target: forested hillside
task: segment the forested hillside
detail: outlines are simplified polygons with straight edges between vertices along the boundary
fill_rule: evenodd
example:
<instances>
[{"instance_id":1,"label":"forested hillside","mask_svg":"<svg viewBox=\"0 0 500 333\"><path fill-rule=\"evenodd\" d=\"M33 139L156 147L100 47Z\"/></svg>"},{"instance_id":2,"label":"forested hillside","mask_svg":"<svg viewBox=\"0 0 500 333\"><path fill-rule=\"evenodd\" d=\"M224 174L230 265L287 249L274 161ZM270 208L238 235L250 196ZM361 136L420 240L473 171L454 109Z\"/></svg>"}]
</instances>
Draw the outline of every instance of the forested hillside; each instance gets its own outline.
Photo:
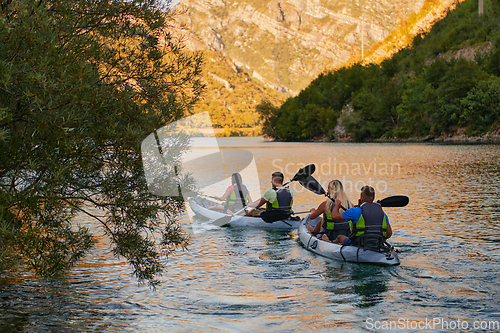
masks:
<instances>
[{"instance_id":1,"label":"forested hillside","mask_svg":"<svg viewBox=\"0 0 500 333\"><path fill-rule=\"evenodd\" d=\"M200 98L200 100L192 109L193 113L198 113L207 111L210 115L213 125L216 130L218 135L231 136L246 136L261 135L260 117L255 107L265 99L277 105L283 103L284 99L282 95L270 88L265 87L251 78L239 68L235 66L231 60L213 51L203 51L204 63L202 75L206 88Z\"/></svg>"},{"instance_id":2,"label":"forested hillside","mask_svg":"<svg viewBox=\"0 0 500 333\"><path fill-rule=\"evenodd\" d=\"M330 140L351 140L355 141L417 137L428 139L462 131L470 135L483 135L500 127L500 19L500 2L492 0L484 0L484 15L478 15L478 0L466 0L460 4L442 20L435 24L428 34L417 36L410 47L401 50L380 64L357 65L321 75L296 97L290 98L279 108L268 102L262 103L257 107L264 121L264 134L280 140L306 140L324 137Z\"/></svg>"}]
</instances>

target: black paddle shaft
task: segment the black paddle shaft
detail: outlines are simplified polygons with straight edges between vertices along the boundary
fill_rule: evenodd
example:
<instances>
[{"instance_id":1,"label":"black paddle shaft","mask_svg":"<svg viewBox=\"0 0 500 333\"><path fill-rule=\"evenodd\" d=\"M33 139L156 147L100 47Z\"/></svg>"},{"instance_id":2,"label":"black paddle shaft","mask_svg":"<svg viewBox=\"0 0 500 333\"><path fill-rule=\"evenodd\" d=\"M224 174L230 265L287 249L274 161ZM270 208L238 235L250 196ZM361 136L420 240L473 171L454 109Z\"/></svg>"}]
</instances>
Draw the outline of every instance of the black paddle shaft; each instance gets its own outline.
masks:
<instances>
[{"instance_id":1,"label":"black paddle shaft","mask_svg":"<svg viewBox=\"0 0 500 333\"><path fill-rule=\"evenodd\" d=\"M315 178L310 175L306 177L303 177L298 180L300 184L309 190L315 193L320 195L324 195L333 201L335 200L327 193L325 191L319 183ZM383 207L402 207L406 206L409 202L409 197L401 195L397 195L395 196L391 196L378 201L377 202ZM347 210L342 206L340 207L345 210Z\"/></svg>"}]
</instances>

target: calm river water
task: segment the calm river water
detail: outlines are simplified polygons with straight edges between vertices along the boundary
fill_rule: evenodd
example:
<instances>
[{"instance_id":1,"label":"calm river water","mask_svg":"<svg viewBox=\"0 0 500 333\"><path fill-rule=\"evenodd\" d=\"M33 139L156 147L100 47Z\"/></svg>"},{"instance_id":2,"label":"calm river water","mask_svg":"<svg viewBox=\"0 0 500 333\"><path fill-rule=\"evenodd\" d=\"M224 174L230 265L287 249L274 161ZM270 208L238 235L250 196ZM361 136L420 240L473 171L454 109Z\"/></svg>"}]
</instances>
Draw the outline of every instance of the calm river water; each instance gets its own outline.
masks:
<instances>
[{"instance_id":1,"label":"calm river water","mask_svg":"<svg viewBox=\"0 0 500 333\"><path fill-rule=\"evenodd\" d=\"M154 291L138 284L124 260L112 256L104 239L81 265L74 269L66 282L51 285L28 274L0 275L0 331L60 331L253 332L286 332L302 330L381 331L500 331L500 277L500 145L368 144L308 143L272 143L259 138L228 138L219 140L220 148L247 148L255 158L259 179L249 180L253 199L259 198L258 187L267 191L271 172L281 170L289 180L303 164L317 163L315 177L326 187L328 180L336 178L342 180L351 199L357 201L359 188L367 182L377 189L377 199L396 194L408 195L410 204L403 208L385 208L395 233L390 241L400 252L401 266L391 268L332 261L306 251L298 239L296 230L280 231L238 229L233 227L210 227L206 222L193 219L186 214L181 220L185 230L191 234L191 244L186 251L178 251L168 259L168 270L162 278L162 284ZM291 183L295 196L295 210L314 208L325 199ZM95 228L97 234L102 235L95 223L82 217L78 221ZM205 193L222 196L227 183L216 188L220 193Z\"/></svg>"}]
</instances>

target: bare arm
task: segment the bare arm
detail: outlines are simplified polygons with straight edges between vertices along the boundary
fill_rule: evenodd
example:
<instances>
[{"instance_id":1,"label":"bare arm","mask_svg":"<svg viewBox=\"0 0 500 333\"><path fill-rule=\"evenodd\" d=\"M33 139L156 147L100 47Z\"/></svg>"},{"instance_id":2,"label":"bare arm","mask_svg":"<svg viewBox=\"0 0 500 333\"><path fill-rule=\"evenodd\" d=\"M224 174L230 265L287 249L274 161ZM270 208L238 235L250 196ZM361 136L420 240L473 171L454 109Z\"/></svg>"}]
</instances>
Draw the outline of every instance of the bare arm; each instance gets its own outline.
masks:
<instances>
[{"instance_id":1,"label":"bare arm","mask_svg":"<svg viewBox=\"0 0 500 333\"><path fill-rule=\"evenodd\" d=\"M341 201L339 199L335 199L335 204L332 213L332 220L339 221L345 221L344 217L343 216L339 211L339 209L341 205Z\"/></svg>"},{"instance_id":2,"label":"bare arm","mask_svg":"<svg viewBox=\"0 0 500 333\"><path fill-rule=\"evenodd\" d=\"M266 203L266 200L264 198L260 198L260 199L256 201L249 204L248 207L256 207L256 208L260 207Z\"/></svg>"},{"instance_id":3,"label":"bare arm","mask_svg":"<svg viewBox=\"0 0 500 333\"><path fill-rule=\"evenodd\" d=\"M390 223L389 225L388 223L386 232L387 236L386 239L390 238L392 235L392 229Z\"/></svg>"},{"instance_id":4,"label":"bare arm","mask_svg":"<svg viewBox=\"0 0 500 333\"><path fill-rule=\"evenodd\" d=\"M310 219L314 219L316 218L324 212L326 205L326 200L319 205L317 209L312 208L310 211L311 211L311 213L309 217Z\"/></svg>"},{"instance_id":5,"label":"bare arm","mask_svg":"<svg viewBox=\"0 0 500 333\"><path fill-rule=\"evenodd\" d=\"M250 192L248 190L248 202L249 204L253 202L251 198Z\"/></svg>"},{"instance_id":6,"label":"bare arm","mask_svg":"<svg viewBox=\"0 0 500 333\"><path fill-rule=\"evenodd\" d=\"M233 189L230 187L228 187L222 197L216 197L217 199L222 201L226 200L227 197L232 193Z\"/></svg>"}]
</instances>

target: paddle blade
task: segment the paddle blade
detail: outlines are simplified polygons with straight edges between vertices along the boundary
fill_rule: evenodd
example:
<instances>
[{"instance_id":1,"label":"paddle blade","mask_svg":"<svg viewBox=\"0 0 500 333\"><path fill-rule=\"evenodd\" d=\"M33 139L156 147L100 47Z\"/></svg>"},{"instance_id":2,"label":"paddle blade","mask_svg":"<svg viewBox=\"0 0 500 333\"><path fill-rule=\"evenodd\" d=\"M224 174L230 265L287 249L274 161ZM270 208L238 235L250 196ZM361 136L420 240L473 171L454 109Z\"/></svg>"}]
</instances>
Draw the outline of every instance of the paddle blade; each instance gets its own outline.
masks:
<instances>
[{"instance_id":1,"label":"paddle blade","mask_svg":"<svg viewBox=\"0 0 500 333\"><path fill-rule=\"evenodd\" d=\"M232 216L226 216L219 218L213 221L212 224L213 224L217 226L222 226L228 224L231 220Z\"/></svg>"},{"instance_id":2,"label":"paddle blade","mask_svg":"<svg viewBox=\"0 0 500 333\"><path fill-rule=\"evenodd\" d=\"M310 191L320 195L325 195L326 193L325 191L319 183L315 178L310 175L306 177L302 177L298 179L299 183Z\"/></svg>"},{"instance_id":3,"label":"paddle blade","mask_svg":"<svg viewBox=\"0 0 500 333\"><path fill-rule=\"evenodd\" d=\"M269 211L265 211L260 214L260 216L265 222L270 223L277 221L286 219L290 217L291 213L284 210L271 210Z\"/></svg>"},{"instance_id":4,"label":"paddle blade","mask_svg":"<svg viewBox=\"0 0 500 333\"><path fill-rule=\"evenodd\" d=\"M298 170L298 171L292 179L292 181L296 181L302 178L306 178L315 172L315 164L310 164Z\"/></svg>"},{"instance_id":5,"label":"paddle blade","mask_svg":"<svg viewBox=\"0 0 500 333\"><path fill-rule=\"evenodd\" d=\"M302 168L301 174L309 176L313 174L315 171L315 164L311 164Z\"/></svg>"},{"instance_id":6,"label":"paddle blade","mask_svg":"<svg viewBox=\"0 0 500 333\"><path fill-rule=\"evenodd\" d=\"M409 202L409 198L407 196L397 195L398 196L393 196L385 198L381 200L377 201L382 207L402 207L406 206Z\"/></svg>"}]
</instances>

